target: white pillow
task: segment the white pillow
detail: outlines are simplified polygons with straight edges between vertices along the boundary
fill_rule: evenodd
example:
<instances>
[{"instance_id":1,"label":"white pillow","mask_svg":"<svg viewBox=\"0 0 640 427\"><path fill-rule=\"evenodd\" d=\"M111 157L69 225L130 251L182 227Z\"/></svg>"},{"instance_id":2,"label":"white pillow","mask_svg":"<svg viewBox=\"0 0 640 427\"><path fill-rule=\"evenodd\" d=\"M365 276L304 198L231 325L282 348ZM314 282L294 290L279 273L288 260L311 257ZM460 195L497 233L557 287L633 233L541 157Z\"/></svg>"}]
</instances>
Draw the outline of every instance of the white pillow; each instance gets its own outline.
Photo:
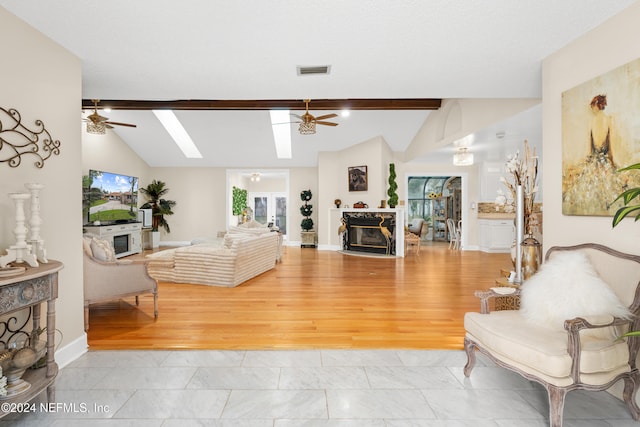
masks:
<instances>
[{"instance_id":1,"label":"white pillow","mask_svg":"<svg viewBox=\"0 0 640 427\"><path fill-rule=\"evenodd\" d=\"M564 330L564 321L576 317L596 315L608 315L624 318L630 318L633 314L620 301L609 285L600 278L584 252L573 251L555 253L549 260L541 266L540 270L525 282L522 287L520 312L526 319L537 324L542 324L557 330Z\"/></svg>"},{"instance_id":2,"label":"white pillow","mask_svg":"<svg viewBox=\"0 0 640 427\"><path fill-rule=\"evenodd\" d=\"M112 245L108 241L101 239L93 238L90 245L93 257L101 261L108 262L116 262L115 251Z\"/></svg>"}]
</instances>

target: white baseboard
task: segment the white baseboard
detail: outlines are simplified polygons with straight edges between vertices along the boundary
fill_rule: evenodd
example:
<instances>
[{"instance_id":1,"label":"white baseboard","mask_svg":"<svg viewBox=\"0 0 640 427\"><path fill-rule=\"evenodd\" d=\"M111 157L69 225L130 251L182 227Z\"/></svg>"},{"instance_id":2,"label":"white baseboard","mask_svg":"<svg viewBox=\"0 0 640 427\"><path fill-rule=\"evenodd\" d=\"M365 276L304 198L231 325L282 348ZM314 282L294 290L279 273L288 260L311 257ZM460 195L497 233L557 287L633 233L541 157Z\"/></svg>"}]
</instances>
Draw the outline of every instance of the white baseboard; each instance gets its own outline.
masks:
<instances>
[{"instance_id":1,"label":"white baseboard","mask_svg":"<svg viewBox=\"0 0 640 427\"><path fill-rule=\"evenodd\" d=\"M55 358L59 368L63 368L81 356L88 351L88 345L87 336L85 332L80 337L68 344L55 351Z\"/></svg>"},{"instance_id":2,"label":"white baseboard","mask_svg":"<svg viewBox=\"0 0 640 427\"><path fill-rule=\"evenodd\" d=\"M326 250L337 251L341 250L341 246L337 245L334 245L324 244L322 245L318 245L318 250Z\"/></svg>"}]
</instances>

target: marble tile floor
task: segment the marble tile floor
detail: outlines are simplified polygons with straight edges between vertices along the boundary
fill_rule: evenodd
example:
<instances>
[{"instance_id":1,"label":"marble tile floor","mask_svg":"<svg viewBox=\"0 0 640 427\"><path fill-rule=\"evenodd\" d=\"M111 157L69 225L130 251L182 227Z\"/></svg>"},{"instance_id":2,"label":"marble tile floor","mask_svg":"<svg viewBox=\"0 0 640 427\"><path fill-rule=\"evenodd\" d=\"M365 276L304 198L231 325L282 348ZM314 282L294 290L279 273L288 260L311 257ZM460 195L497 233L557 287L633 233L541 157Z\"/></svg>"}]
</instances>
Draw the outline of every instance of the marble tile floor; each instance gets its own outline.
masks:
<instances>
[{"instance_id":1,"label":"marble tile floor","mask_svg":"<svg viewBox=\"0 0 640 427\"><path fill-rule=\"evenodd\" d=\"M341 427L345 426L364 427L541 427L548 426L546 393L540 386L487 362L481 356L470 378L465 378L462 371L467 358L462 351L383 350L201 351L90 351L61 370L56 381L56 404L47 406L42 393L23 414L10 414L0 421L0 426L45 426L188 427L192 426L249 427ZM610 394L579 391L568 393L563 424L568 427L634 427L640 425L632 420L624 404Z\"/></svg>"}]
</instances>

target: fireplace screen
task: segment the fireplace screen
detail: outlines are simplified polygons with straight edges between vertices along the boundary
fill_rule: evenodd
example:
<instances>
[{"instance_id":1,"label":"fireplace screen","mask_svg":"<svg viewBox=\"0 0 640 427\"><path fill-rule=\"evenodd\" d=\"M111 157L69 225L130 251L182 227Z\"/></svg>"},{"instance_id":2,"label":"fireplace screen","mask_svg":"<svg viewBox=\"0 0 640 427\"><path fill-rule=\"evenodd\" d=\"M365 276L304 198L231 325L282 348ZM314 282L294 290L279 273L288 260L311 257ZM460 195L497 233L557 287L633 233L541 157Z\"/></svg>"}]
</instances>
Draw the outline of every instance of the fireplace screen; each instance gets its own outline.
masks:
<instances>
[{"instance_id":1,"label":"fireplace screen","mask_svg":"<svg viewBox=\"0 0 640 427\"><path fill-rule=\"evenodd\" d=\"M129 250L129 234L125 235L114 236L113 241L114 248L115 254L119 254L121 253L128 252Z\"/></svg>"}]
</instances>

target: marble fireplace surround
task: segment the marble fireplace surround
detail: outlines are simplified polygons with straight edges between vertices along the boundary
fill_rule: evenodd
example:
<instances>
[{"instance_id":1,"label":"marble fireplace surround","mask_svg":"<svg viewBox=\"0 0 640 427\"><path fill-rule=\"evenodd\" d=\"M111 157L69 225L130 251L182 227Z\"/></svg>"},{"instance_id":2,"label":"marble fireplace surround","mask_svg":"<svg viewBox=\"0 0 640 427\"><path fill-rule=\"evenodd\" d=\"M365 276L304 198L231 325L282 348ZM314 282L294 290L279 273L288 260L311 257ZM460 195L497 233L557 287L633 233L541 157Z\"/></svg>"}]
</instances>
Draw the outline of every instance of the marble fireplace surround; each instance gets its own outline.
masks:
<instances>
[{"instance_id":1,"label":"marble fireplace surround","mask_svg":"<svg viewBox=\"0 0 640 427\"><path fill-rule=\"evenodd\" d=\"M339 223L340 218L349 219L347 218L369 219L368 223L372 225L372 229L377 228L381 217L385 218L383 225L388 227L393 234L391 242L392 248L389 254L398 257L404 257L404 210L396 208L343 208L341 209L332 209L332 214L337 214ZM372 253L369 248L358 249L357 247L347 247L346 242L347 236L342 235L340 241L340 248L345 251L361 253ZM345 235L350 232L347 228ZM382 252L384 255L384 248Z\"/></svg>"}]
</instances>

